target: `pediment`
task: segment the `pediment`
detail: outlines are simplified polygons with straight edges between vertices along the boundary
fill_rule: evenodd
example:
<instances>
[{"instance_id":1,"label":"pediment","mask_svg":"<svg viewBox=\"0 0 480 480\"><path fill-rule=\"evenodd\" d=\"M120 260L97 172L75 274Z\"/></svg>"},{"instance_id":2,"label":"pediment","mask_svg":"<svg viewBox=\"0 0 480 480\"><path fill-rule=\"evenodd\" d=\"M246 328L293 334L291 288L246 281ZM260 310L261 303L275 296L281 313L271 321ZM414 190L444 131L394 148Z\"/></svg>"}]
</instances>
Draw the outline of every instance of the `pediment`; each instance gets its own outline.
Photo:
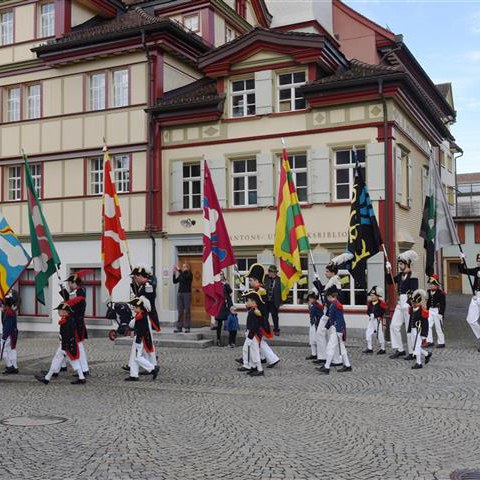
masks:
<instances>
[{"instance_id":1,"label":"pediment","mask_svg":"<svg viewBox=\"0 0 480 480\"><path fill-rule=\"evenodd\" d=\"M271 50L265 50L263 49L249 55L242 59L232 65L232 70L248 68L253 67L261 67L267 65L293 61L293 57L283 52L278 52Z\"/></svg>"}]
</instances>

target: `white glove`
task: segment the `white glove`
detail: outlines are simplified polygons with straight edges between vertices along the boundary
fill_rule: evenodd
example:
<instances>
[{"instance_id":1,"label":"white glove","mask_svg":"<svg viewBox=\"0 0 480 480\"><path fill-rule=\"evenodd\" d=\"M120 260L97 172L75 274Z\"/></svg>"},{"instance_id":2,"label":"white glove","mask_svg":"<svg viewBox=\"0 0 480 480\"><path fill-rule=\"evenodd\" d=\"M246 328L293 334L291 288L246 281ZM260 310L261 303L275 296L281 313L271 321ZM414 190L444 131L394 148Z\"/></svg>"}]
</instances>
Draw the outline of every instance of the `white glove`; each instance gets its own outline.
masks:
<instances>
[{"instance_id":1,"label":"white glove","mask_svg":"<svg viewBox=\"0 0 480 480\"><path fill-rule=\"evenodd\" d=\"M243 294L247 289L247 288L243 283L239 285L239 289Z\"/></svg>"},{"instance_id":2,"label":"white glove","mask_svg":"<svg viewBox=\"0 0 480 480\"><path fill-rule=\"evenodd\" d=\"M129 323L129 327L132 331L134 329L135 325L135 321L134 319L130 321Z\"/></svg>"},{"instance_id":3,"label":"white glove","mask_svg":"<svg viewBox=\"0 0 480 480\"><path fill-rule=\"evenodd\" d=\"M392 269L392 266L390 262L388 260L385 265L387 272L390 273Z\"/></svg>"},{"instance_id":4,"label":"white glove","mask_svg":"<svg viewBox=\"0 0 480 480\"><path fill-rule=\"evenodd\" d=\"M238 270L236 269L234 269L234 276L240 278L242 276Z\"/></svg>"},{"instance_id":5,"label":"white glove","mask_svg":"<svg viewBox=\"0 0 480 480\"><path fill-rule=\"evenodd\" d=\"M465 260L466 256L463 252L461 252L459 253L459 257L461 260Z\"/></svg>"}]
</instances>

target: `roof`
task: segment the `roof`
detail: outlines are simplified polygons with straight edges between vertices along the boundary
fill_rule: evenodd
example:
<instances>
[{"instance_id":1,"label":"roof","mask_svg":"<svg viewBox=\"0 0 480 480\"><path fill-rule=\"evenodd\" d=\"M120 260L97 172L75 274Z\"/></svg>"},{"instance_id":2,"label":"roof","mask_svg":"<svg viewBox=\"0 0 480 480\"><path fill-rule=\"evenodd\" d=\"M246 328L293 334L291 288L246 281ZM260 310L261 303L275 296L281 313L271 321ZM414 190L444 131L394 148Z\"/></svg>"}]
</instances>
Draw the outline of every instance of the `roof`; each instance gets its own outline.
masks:
<instances>
[{"instance_id":1,"label":"roof","mask_svg":"<svg viewBox=\"0 0 480 480\"><path fill-rule=\"evenodd\" d=\"M457 185L462 184L466 184L480 182L480 172L473 172L475 173L471 173L457 174Z\"/></svg>"},{"instance_id":2,"label":"roof","mask_svg":"<svg viewBox=\"0 0 480 480\"><path fill-rule=\"evenodd\" d=\"M436 87L444 97L447 97L451 89L451 84L449 81L448 83L436 84Z\"/></svg>"},{"instance_id":3,"label":"roof","mask_svg":"<svg viewBox=\"0 0 480 480\"><path fill-rule=\"evenodd\" d=\"M142 29L152 30L165 28L172 29L178 34L188 36L189 40L201 47L202 51L206 51L209 48L202 38L188 31L178 23L168 18L151 15L139 8L135 7L111 20L102 21L97 17L93 20L88 21L76 27L58 39L52 40L31 50L40 53L46 53L80 45L96 44L102 41L113 40L130 36L138 36Z\"/></svg>"},{"instance_id":4,"label":"roof","mask_svg":"<svg viewBox=\"0 0 480 480\"><path fill-rule=\"evenodd\" d=\"M169 91L157 100L156 107L170 107L196 104L209 103L213 101L219 101L224 98L217 93L217 84L215 80L206 77L185 86Z\"/></svg>"}]
</instances>

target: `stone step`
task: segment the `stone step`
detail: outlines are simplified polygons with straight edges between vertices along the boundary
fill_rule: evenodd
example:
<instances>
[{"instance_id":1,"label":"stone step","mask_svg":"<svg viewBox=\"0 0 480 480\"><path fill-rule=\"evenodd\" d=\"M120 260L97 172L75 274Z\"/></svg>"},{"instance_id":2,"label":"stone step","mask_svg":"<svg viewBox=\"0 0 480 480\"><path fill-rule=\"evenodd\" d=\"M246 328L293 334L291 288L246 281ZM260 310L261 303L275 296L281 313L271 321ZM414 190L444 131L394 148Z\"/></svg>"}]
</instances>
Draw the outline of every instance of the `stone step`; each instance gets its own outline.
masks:
<instances>
[{"instance_id":1,"label":"stone step","mask_svg":"<svg viewBox=\"0 0 480 480\"><path fill-rule=\"evenodd\" d=\"M188 334L181 335L176 333L174 338L169 336L166 337L161 334L155 334L153 340L156 347L162 348L190 348L201 349L213 346L214 342L210 339L196 338L188 338ZM115 345L122 345L131 346L132 342L132 337L120 337L115 340Z\"/></svg>"}]
</instances>

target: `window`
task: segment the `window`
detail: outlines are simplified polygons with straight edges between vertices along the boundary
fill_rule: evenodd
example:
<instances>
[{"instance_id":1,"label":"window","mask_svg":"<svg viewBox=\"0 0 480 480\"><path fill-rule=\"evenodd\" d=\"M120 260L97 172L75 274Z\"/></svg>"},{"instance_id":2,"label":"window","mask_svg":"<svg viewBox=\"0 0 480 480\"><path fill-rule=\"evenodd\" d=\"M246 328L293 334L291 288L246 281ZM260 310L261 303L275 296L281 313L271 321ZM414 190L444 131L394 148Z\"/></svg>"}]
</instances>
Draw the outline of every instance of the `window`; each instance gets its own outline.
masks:
<instances>
[{"instance_id":1,"label":"window","mask_svg":"<svg viewBox=\"0 0 480 480\"><path fill-rule=\"evenodd\" d=\"M348 270L339 270L338 274L341 279L342 290L340 300L341 304L352 306L361 305L365 305L367 300L367 296L366 287L362 285L356 284L353 277ZM364 281L366 286L367 282L367 278L365 277Z\"/></svg>"},{"instance_id":2,"label":"window","mask_svg":"<svg viewBox=\"0 0 480 480\"><path fill-rule=\"evenodd\" d=\"M308 202L307 177L307 158L305 153L301 154L294 154L288 156L294 182L296 187L297 193L298 198L300 202Z\"/></svg>"},{"instance_id":3,"label":"window","mask_svg":"<svg viewBox=\"0 0 480 480\"><path fill-rule=\"evenodd\" d=\"M412 200L412 163L408 151L401 146L397 144L395 158L396 156L396 169L395 173L396 177L396 201L402 206L407 208L411 206Z\"/></svg>"},{"instance_id":4,"label":"window","mask_svg":"<svg viewBox=\"0 0 480 480\"><path fill-rule=\"evenodd\" d=\"M234 281L230 284L233 285L233 295L234 303L240 304L245 303L242 297L242 292L239 285L243 284L248 290L248 280L245 276L248 272L250 268L253 264L258 263L257 257L240 257L236 256L238 271L241 277L234 277Z\"/></svg>"},{"instance_id":5,"label":"window","mask_svg":"<svg viewBox=\"0 0 480 480\"><path fill-rule=\"evenodd\" d=\"M27 119L33 119L40 118L41 114L41 86L38 84L32 85L27 86Z\"/></svg>"},{"instance_id":6,"label":"window","mask_svg":"<svg viewBox=\"0 0 480 480\"><path fill-rule=\"evenodd\" d=\"M123 70L118 70L114 71L112 75L113 87L113 107L120 107L127 106L129 102L129 73L127 69Z\"/></svg>"},{"instance_id":7,"label":"window","mask_svg":"<svg viewBox=\"0 0 480 480\"><path fill-rule=\"evenodd\" d=\"M335 153L335 199L338 201L347 201L351 200L355 173L355 158L353 149L346 150L337 150ZM356 152L362 174L365 178L365 149L357 149Z\"/></svg>"},{"instance_id":8,"label":"window","mask_svg":"<svg viewBox=\"0 0 480 480\"><path fill-rule=\"evenodd\" d=\"M103 157L98 157L90 159L90 194L94 195L98 195L103 193Z\"/></svg>"},{"instance_id":9,"label":"window","mask_svg":"<svg viewBox=\"0 0 480 480\"><path fill-rule=\"evenodd\" d=\"M18 285L19 295L21 299L19 309L19 316L29 316L48 317L50 314L50 309L36 300L35 277L34 269L26 269L23 273L19 280ZM49 299L49 286L48 283L44 290L45 298Z\"/></svg>"},{"instance_id":10,"label":"window","mask_svg":"<svg viewBox=\"0 0 480 480\"><path fill-rule=\"evenodd\" d=\"M14 87L7 90L7 121L11 122L15 121L19 121L21 118L21 91L20 87Z\"/></svg>"},{"instance_id":11,"label":"window","mask_svg":"<svg viewBox=\"0 0 480 480\"><path fill-rule=\"evenodd\" d=\"M225 42L227 43L235 39L236 38L236 34L234 29L227 25L226 24L225 31Z\"/></svg>"},{"instance_id":12,"label":"window","mask_svg":"<svg viewBox=\"0 0 480 480\"><path fill-rule=\"evenodd\" d=\"M52 2L41 4L40 9L39 25L40 27L40 35L42 38L47 37L54 36L55 32L55 4Z\"/></svg>"},{"instance_id":13,"label":"window","mask_svg":"<svg viewBox=\"0 0 480 480\"><path fill-rule=\"evenodd\" d=\"M86 291L86 309L85 316L88 318L104 318L106 314L106 304L102 300L101 272L101 268L90 268L86 269L82 268L72 268L70 273L74 273L79 270L88 270L82 275L83 285Z\"/></svg>"},{"instance_id":14,"label":"window","mask_svg":"<svg viewBox=\"0 0 480 480\"><path fill-rule=\"evenodd\" d=\"M186 28L193 32L199 32L200 30L200 23L199 16L198 14L194 14L192 15L188 15L183 17L183 23Z\"/></svg>"},{"instance_id":15,"label":"window","mask_svg":"<svg viewBox=\"0 0 480 480\"><path fill-rule=\"evenodd\" d=\"M38 197L41 198L42 194L42 165L40 164L30 164L30 169L35 189Z\"/></svg>"},{"instance_id":16,"label":"window","mask_svg":"<svg viewBox=\"0 0 480 480\"><path fill-rule=\"evenodd\" d=\"M306 83L306 73L302 71L300 72L295 72L282 74L278 75L278 93L279 111L282 112L298 110L306 108L306 103L305 99L299 91L299 88Z\"/></svg>"},{"instance_id":17,"label":"window","mask_svg":"<svg viewBox=\"0 0 480 480\"><path fill-rule=\"evenodd\" d=\"M111 166L115 180L117 193L126 193L130 191L130 155L126 154L120 154L111 156ZM99 195L103 194L104 173L103 157L95 157L90 159L89 167L90 183L90 189L89 193L92 195Z\"/></svg>"},{"instance_id":18,"label":"window","mask_svg":"<svg viewBox=\"0 0 480 480\"><path fill-rule=\"evenodd\" d=\"M101 110L106 108L106 73L97 73L90 76L90 110Z\"/></svg>"},{"instance_id":19,"label":"window","mask_svg":"<svg viewBox=\"0 0 480 480\"><path fill-rule=\"evenodd\" d=\"M257 184L256 159L249 159L247 160L233 160L233 176L232 174L233 181L233 206L242 206L257 205Z\"/></svg>"},{"instance_id":20,"label":"window","mask_svg":"<svg viewBox=\"0 0 480 480\"><path fill-rule=\"evenodd\" d=\"M300 258L302 271L302 276L297 284L296 282L290 291L287 298L285 302L286 304L295 305L301 305L307 303L307 297L309 290L309 283L308 260L308 256L303 256Z\"/></svg>"},{"instance_id":21,"label":"window","mask_svg":"<svg viewBox=\"0 0 480 480\"><path fill-rule=\"evenodd\" d=\"M244 80L232 81L232 117L242 117L251 115L255 115L255 79L248 79Z\"/></svg>"},{"instance_id":22,"label":"window","mask_svg":"<svg viewBox=\"0 0 480 480\"><path fill-rule=\"evenodd\" d=\"M1 45L8 45L13 43L14 39L14 15L11 11L9 12L4 12L0 14L0 25Z\"/></svg>"},{"instance_id":23,"label":"window","mask_svg":"<svg viewBox=\"0 0 480 480\"><path fill-rule=\"evenodd\" d=\"M114 172L114 175L117 193L125 193L130 191L130 155L117 155L113 156L112 161L112 168Z\"/></svg>"},{"instance_id":24,"label":"window","mask_svg":"<svg viewBox=\"0 0 480 480\"><path fill-rule=\"evenodd\" d=\"M201 168L199 163L195 164L183 164L183 209L198 209L202 207L201 184Z\"/></svg>"},{"instance_id":25,"label":"window","mask_svg":"<svg viewBox=\"0 0 480 480\"><path fill-rule=\"evenodd\" d=\"M7 188L8 194L8 201L16 201L21 200L22 192L22 166L12 166L8 168L8 184Z\"/></svg>"}]
</instances>

